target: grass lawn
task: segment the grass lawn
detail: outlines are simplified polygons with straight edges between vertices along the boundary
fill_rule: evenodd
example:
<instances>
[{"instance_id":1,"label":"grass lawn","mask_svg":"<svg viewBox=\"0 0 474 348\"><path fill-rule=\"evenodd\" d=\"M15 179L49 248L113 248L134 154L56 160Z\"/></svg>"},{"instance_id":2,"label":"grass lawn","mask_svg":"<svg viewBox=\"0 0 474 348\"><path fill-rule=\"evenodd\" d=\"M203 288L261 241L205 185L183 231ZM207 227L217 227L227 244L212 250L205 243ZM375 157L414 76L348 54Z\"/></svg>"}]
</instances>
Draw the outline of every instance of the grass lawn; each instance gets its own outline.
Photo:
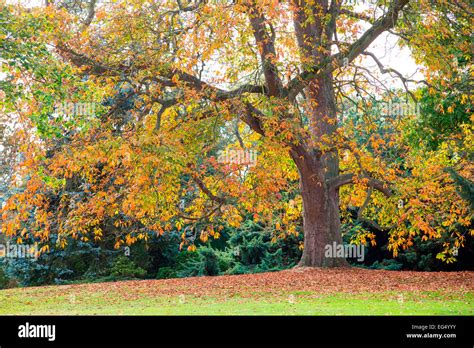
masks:
<instances>
[{"instance_id":1,"label":"grass lawn","mask_svg":"<svg viewBox=\"0 0 474 348\"><path fill-rule=\"evenodd\" d=\"M85 314L126 315L474 315L474 272L429 273L374 271L356 269L342 270L314 270L290 271L249 275L160 280L149 280L8 289L0 291L0 315L56 314L73 315Z\"/></svg>"}]
</instances>

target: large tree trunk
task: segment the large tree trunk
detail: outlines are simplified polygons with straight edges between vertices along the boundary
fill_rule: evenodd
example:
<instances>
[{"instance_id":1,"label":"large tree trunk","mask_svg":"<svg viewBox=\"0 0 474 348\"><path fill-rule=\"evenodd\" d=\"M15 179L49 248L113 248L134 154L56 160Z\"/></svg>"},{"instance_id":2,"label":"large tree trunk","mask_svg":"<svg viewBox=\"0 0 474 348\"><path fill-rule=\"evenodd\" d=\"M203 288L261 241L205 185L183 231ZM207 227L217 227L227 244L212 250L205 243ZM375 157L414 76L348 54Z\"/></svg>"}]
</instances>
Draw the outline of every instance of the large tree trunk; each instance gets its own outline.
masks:
<instances>
[{"instance_id":1,"label":"large tree trunk","mask_svg":"<svg viewBox=\"0 0 474 348\"><path fill-rule=\"evenodd\" d=\"M325 184L324 173L324 167L317 168L306 168L300 172L301 176L301 190L303 202L304 251L299 266L325 267L348 266L345 258L327 257L325 255L325 250L326 246L332 247L334 242L338 245L342 245L342 238L340 228L339 202L337 190L332 189Z\"/></svg>"},{"instance_id":2,"label":"large tree trunk","mask_svg":"<svg viewBox=\"0 0 474 348\"><path fill-rule=\"evenodd\" d=\"M307 147L299 151L293 151L292 156L299 170L301 191L303 203L304 249L299 266L326 267L347 266L348 262L344 258L330 257L325 256L325 246L332 246L334 242L338 245L342 245L342 238L340 228L339 197L338 189L334 189L327 184L328 180L339 174L339 166L337 150L322 152L317 149L321 146L321 139L331 139L337 130L336 107L332 80L332 76L328 75L313 82L309 85L310 107L310 132L313 139ZM324 144L331 147L335 144Z\"/></svg>"}]
</instances>

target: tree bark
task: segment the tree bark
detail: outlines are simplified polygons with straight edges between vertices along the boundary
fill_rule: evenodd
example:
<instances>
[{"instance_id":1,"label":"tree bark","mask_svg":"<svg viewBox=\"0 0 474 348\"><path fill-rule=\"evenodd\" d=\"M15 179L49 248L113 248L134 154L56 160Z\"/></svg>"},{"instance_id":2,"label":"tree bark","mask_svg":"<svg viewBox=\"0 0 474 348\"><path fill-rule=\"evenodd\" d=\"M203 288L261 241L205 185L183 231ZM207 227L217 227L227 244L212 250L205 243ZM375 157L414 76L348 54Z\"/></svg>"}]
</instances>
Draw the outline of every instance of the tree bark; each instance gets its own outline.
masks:
<instances>
[{"instance_id":1,"label":"tree bark","mask_svg":"<svg viewBox=\"0 0 474 348\"><path fill-rule=\"evenodd\" d=\"M334 242L338 245L342 245L342 238L340 229L339 200L337 191L330 188L325 184L318 180L314 180L315 177L321 176L322 173L318 174L311 172L301 172L301 185L303 204L304 251L298 266L325 267L341 267L349 265L345 258L329 257L325 257L325 246L332 246ZM317 171L321 172L321 168Z\"/></svg>"},{"instance_id":2,"label":"tree bark","mask_svg":"<svg viewBox=\"0 0 474 348\"><path fill-rule=\"evenodd\" d=\"M317 149L321 147L321 139L325 138L330 139L334 136L337 130L337 120L335 98L331 73L312 82L308 85L310 123L309 127L311 139L304 148L297 148L292 151L291 155L298 168L300 176L300 182L303 206L304 251L298 266L323 267L338 267L349 266L345 258L325 257L325 246L332 246L334 242L338 245L342 245L342 238L340 228L339 195L338 189L328 184L329 180L339 175L339 164L337 150L333 150L322 152ZM334 144L330 143L323 144L334 149Z\"/></svg>"}]
</instances>

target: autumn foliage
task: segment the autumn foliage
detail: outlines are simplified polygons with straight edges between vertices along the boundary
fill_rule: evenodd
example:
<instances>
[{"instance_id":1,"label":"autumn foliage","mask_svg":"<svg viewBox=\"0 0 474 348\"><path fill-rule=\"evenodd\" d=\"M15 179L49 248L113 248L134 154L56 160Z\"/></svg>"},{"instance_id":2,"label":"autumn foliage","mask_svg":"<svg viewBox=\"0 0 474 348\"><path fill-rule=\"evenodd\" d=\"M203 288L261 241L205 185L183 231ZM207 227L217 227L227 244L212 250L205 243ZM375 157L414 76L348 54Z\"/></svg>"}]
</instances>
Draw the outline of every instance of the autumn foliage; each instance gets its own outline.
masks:
<instances>
[{"instance_id":1,"label":"autumn foliage","mask_svg":"<svg viewBox=\"0 0 474 348\"><path fill-rule=\"evenodd\" d=\"M16 165L15 190L2 209L2 231L11 238L39 243L42 252L48 252L51 235L57 235L56 244L64 247L69 237L91 242L112 237L117 248L176 230L183 234L180 247L193 252L197 243L218 239L224 226L239 228L245 219L251 219L273 233L275 239L312 231L303 225L304 199L301 194L304 162L323 159L315 174L327 175L320 185L335 184L341 224L357 230L352 242L375 245L377 233L387 234L392 255L413 245L414 238L443 241L443 251L437 256L446 262L454 262L468 235L473 236L471 203L461 195L449 169L468 180L473 180L473 152L472 101L465 80L472 54L467 40L471 19L462 8L443 0L433 7L429 1L389 1L390 5L370 6L362 10L344 1L292 1L162 1L115 1L98 6L74 9L52 5L28 10L2 3L2 19L8 23L1 30L3 70L8 77L1 92L4 112L17 120L16 136L22 158ZM405 89L374 89L370 74L399 74L377 64L374 72L361 72L360 63L371 55L358 49L368 25L396 32L423 68L424 82L417 84L402 77ZM426 105L421 116L414 113L382 116L378 104L396 100ZM329 109L315 113L323 104L320 96L311 97L313 80L328 84L334 93L333 117ZM257 152L257 163L228 163L217 160L224 150L251 150ZM434 115L438 121L458 114L455 127L443 128L436 136L436 146L430 146L422 137L437 127L422 115ZM59 112L57 107L64 102L94 104L89 114L72 109ZM401 20L385 25L385 16L396 14ZM307 38L304 30L316 30L319 41ZM329 174L332 163L337 163L337 173Z\"/></svg>"}]
</instances>

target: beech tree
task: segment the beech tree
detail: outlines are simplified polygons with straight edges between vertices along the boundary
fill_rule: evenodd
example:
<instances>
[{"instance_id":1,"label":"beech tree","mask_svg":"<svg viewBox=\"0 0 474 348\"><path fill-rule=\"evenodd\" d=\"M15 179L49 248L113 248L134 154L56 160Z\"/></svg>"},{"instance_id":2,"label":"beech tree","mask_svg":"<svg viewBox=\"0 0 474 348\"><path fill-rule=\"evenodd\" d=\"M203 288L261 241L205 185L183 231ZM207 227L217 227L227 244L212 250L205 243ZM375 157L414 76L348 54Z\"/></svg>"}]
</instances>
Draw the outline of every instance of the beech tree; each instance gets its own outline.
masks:
<instances>
[{"instance_id":1,"label":"beech tree","mask_svg":"<svg viewBox=\"0 0 474 348\"><path fill-rule=\"evenodd\" d=\"M69 234L79 238L101 238L111 224L115 227L117 246L147 238L147 230L162 234L169 229L206 222L199 236L202 241L219 236L219 220L238 227L242 218L240 211L252 212L255 220L272 221L274 229L283 233L297 233L295 226L302 215L304 243L300 266L333 267L346 265L345 258L325 258L325 245L341 244L341 211L347 200L357 205L359 219L391 236L392 250L408 245L414 234L424 234L429 238L440 238L445 231L440 226L470 223L468 203L457 201L455 189L444 188L450 176L442 173L440 164L452 165L449 153L439 153L426 163L421 153L413 153L409 164L422 170L410 183L396 163L384 163L379 147L396 148L400 156L411 149L404 148L401 125L386 140L375 135L370 138L370 151L356 143L352 126L374 130L372 123L357 125L342 122L343 108L356 93L370 109L375 89L382 88L389 98L393 93L376 74L389 75L400 80L407 97L416 101L416 87L420 84L431 87L430 73L441 71L429 61L424 82L411 80L392 67L384 66L371 46L382 34L397 36L420 49L440 53L441 43L427 38L442 32L431 19L442 11L452 12L465 26L468 4L461 1L451 4L440 2L439 8L430 8L430 2L403 0L358 2L337 0L252 1L161 0L155 1L82 2L76 9L72 3L48 2L48 6L34 11L49 23L33 38L53 47L56 75L63 78L53 83L53 66L43 76L49 83L37 84L36 103L27 114L51 131L42 139L43 145L30 153L27 170L35 170L22 196L11 199L5 210L6 230L9 235L32 235L44 241L53 230L60 235ZM217 141L225 127L235 134L235 145L243 150L258 150L258 164L253 167L245 163L221 164L215 152ZM92 117L57 117L51 122L55 98L72 102L98 102L97 114ZM413 199L413 192L429 184L433 194L442 195L439 222L433 220L436 209L425 215L426 201ZM52 203L45 198L45 189L64 190L52 213ZM26 232L21 225L36 207L35 228ZM299 196L289 202L281 200L281 192L299 190ZM470 147L471 129L465 126L465 139L458 146ZM376 63L373 71L361 64L362 57ZM341 190L354 184L353 192L341 200ZM457 163L464 172L470 169L462 157ZM86 193L80 197L72 192L79 186ZM195 247L186 238L185 230L182 246ZM400 200L411 203L410 209L399 204ZM462 54L469 55L468 47L461 47ZM284 218L275 218L275 212L281 212ZM464 103L470 99L461 93Z\"/></svg>"}]
</instances>

